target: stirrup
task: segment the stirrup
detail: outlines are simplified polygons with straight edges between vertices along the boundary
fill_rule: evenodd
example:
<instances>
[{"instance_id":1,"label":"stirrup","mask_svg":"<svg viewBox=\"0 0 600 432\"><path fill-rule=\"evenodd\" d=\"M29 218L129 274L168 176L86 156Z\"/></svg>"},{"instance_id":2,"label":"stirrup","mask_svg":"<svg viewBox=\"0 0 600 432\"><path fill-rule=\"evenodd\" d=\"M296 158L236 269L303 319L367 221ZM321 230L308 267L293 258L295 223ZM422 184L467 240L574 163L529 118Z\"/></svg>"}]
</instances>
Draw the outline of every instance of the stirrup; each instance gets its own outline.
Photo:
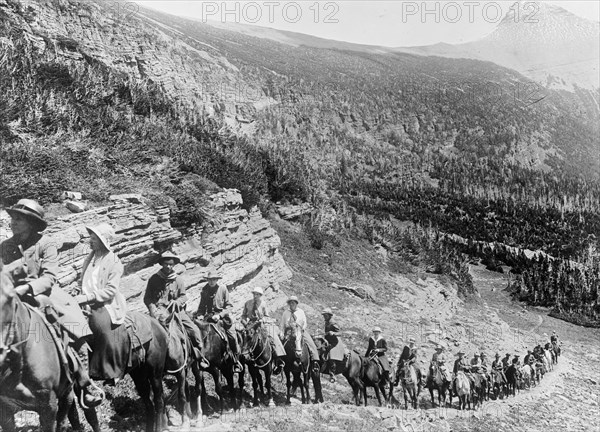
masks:
<instances>
[{"instance_id":1,"label":"stirrup","mask_svg":"<svg viewBox=\"0 0 600 432\"><path fill-rule=\"evenodd\" d=\"M90 380L90 384L86 387L92 387L100 392L99 399L92 403L91 402L89 406L84 403L86 393L87 394L91 395L91 392L86 392L86 388L82 388L80 394L79 401L81 406L84 410L88 410L89 408L93 408L99 405L104 401L105 397L105 392L98 386L94 382Z\"/></svg>"},{"instance_id":2,"label":"stirrup","mask_svg":"<svg viewBox=\"0 0 600 432\"><path fill-rule=\"evenodd\" d=\"M336 381L334 374L331 374L330 377L329 381L331 382L329 383L335 383Z\"/></svg>"}]
</instances>

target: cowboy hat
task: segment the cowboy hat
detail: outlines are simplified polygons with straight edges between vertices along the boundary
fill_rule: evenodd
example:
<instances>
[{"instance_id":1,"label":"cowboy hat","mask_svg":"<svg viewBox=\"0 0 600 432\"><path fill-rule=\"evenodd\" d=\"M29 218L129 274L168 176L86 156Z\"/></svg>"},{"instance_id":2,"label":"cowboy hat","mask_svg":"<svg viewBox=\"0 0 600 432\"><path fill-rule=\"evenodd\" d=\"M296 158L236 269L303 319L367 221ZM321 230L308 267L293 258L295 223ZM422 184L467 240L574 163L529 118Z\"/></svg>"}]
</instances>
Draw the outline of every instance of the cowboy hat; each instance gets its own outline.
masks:
<instances>
[{"instance_id":1,"label":"cowboy hat","mask_svg":"<svg viewBox=\"0 0 600 432\"><path fill-rule=\"evenodd\" d=\"M480 354L476 352L474 353L474 357L480 357Z\"/></svg>"},{"instance_id":2,"label":"cowboy hat","mask_svg":"<svg viewBox=\"0 0 600 432\"><path fill-rule=\"evenodd\" d=\"M437 345L435 348L436 352L438 350L444 350L444 346L440 345Z\"/></svg>"},{"instance_id":3,"label":"cowboy hat","mask_svg":"<svg viewBox=\"0 0 600 432\"><path fill-rule=\"evenodd\" d=\"M288 305L289 303L294 302L299 303L299 301L297 297L298 296L291 295L293 296L290 296L287 300Z\"/></svg>"},{"instance_id":4,"label":"cowboy hat","mask_svg":"<svg viewBox=\"0 0 600 432\"><path fill-rule=\"evenodd\" d=\"M15 205L11 207L6 209L7 213L11 216L17 213L24 216L33 221L34 221L37 226L39 231L45 230L48 224L44 217L44 209L37 201L29 199L20 199Z\"/></svg>"},{"instance_id":5,"label":"cowboy hat","mask_svg":"<svg viewBox=\"0 0 600 432\"><path fill-rule=\"evenodd\" d=\"M220 274L214 270L210 270L206 276L206 279L220 279L222 278Z\"/></svg>"},{"instance_id":6,"label":"cowboy hat","mask_svg":"<svg viewBox=\"0 0 600 432\"><path fill-rule=\"evenodd\" d=\"M262 295L264 294L263 289L260 287L255 287L252 291L252 293L256 293Z\"/></svg>"},{"instance_id":7,"label":"cowboy hat","mask_svg":"<svg viewBox=\"0 0 600 432\"><path fill-rule=\"evenodd\" d=\"M501 355L497 352L495 355L496 358L499 358L500 356Z\"/></svg>"},{"instance_id":8,"label":"cowboy hat","mask_svg":"<svg viewBox=\"0 0 600 432\"><path fill-rule=\"evenodd\" d=\"M110 224L106 223L102 223L96 226L87 226L86 229L90 234L95 234L106 249L106 250L111 251L111 247L110 242L115 237L115 232L113 228Z\"/></svg>"},{"instance_id":9,"label":"cowboy hat","mask_svg":"<svg viewBox=\"0 0 600 432\"><path fill-rule=\"evenodd\" d=\"M374 327L372 331L375 332L382 332L381 328L379 326L375 326L377 327Z\"/></svg>"},{"instance_id":10,"label":"cowboy hat","mask_svg":"<svg viewBox=\"0 0 600 432\"><path fill-rule=\"evenodd\" d=\"M158 263L161 264L166 260L170 260L171 259L175 261L175 264L180 264L181 260L178 256L173 253L169 251L167 251L160 255L158 259Z\"/></svg>"},{"instance_id":11,"label":"cowboy hat","mask_svg":"<svg viewBox=\"0 0 600 432\"><path fill-rule=\"evenodd\" d=\"M332 309L331 308L327 308L323 310L322 315L333 315Z\"/></svg>"},{"instance_id":12,"label":"cowboy hat","mask_svg":"<svg viewBox=\"0 0 600 432\"><path fill-rule=\"evenodd\" d=\"M458 355L464 355L465 353L465 352L461 350L462 351L458 351L457 354Z\"/></svg>"}]
</instances>

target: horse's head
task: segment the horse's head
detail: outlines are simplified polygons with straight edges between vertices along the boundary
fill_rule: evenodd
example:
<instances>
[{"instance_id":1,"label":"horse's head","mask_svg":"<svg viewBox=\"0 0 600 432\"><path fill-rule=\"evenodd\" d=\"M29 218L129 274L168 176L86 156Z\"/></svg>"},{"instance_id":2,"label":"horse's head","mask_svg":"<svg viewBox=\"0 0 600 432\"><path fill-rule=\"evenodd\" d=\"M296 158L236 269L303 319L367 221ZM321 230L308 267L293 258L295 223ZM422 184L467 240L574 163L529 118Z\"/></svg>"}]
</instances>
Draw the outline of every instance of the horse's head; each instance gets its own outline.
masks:
<instances>
[{"instance_id":1,"label":"horse's head","mask_svg":"<svg viewBox=\"0 0 600 432\"><path fill-rule=\"evenodd\" d=\"M261 321L255 321L248 324L242 331L242 345L241 354L243 358L247 361L249 361L252 352L258 344L258 339L260 336L260 332L262 328L262 324Z\"/></svg>"},{"instance_id":2,"label":"horse's head","mask_svg":"<svg viewBox=\"0 0 600 432\"><path fill-rule=\"evenodd\" d=\"M15 297L14 284L13 278L6 268L2 268L2 262L0 259L0 312L1 316L0 347L0 366L3 362L10 351L9 341L10 343L11 334L14 330L13 317Z\"/></svg>"}]
</instances>

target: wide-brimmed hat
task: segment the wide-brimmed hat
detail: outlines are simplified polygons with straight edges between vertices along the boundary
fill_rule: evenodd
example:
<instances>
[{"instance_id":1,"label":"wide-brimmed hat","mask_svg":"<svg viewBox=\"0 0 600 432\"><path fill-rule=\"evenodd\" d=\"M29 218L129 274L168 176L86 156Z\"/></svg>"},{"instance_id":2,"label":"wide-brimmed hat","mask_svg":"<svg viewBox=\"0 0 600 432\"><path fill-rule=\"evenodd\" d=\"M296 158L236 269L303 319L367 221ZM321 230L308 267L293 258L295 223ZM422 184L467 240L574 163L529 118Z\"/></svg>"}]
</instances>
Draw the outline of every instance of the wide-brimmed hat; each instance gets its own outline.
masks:
<instances>
[{"instance_id":1,"label":"wide-brimmed hat","mask_svg":"<svg viewBox=\"0 0 600 432\"><path fill-rule=\"evenodd\" d=\"M173 253L169 251L167 251L160 255L158 259L158 264L162 264L163 261L171 259L175 261L175 264L179 264L182 260L178 256Z\"/></svg>"},{"instance_id":2,"label":"wide-brimmed hat","mask_svg":"<svg viewBox=\"0 0 600 432\"><path fill-rule=\"evenodd\" d=\"M510 353L506 353L506 356L510 356L511 354Z\"/></svg>"},{"instance_id":3,"label":"wide-brimmed hat","mask_svg":"<svg viewBox=\"0 0 600 432\"><path fill-rule=\"evenodd\" d=\"M290 296L287 300L288 305L289 303L294 302L299 303L298 297L293 295L294 296Z\"/></svg>"},{"instance_id":4,"label":"wide-brimmed hat","mask_svg":"<svg viewBox=\"0 0 600 432\"><path fill-rule=\"evenodd\" d=\"M476 352L474 353L474 357L480 357L480 354Z\"/></svg>"},{"instance_id":5,"label":"wide-brimmed hat","mask_svg":"<svg viewBox=\"0 0 600 432\"><path fill-rule=\"evenodd\" d=\"M11 216L17 213L28 218L33 221L37 226L38 231L42 231L45 230L48 224L44 217L44 209L37 201L29 199L20 199L16 204L11 207L6 209L7 213Z\"/></svg>"},{"instance_id":6,"label":"wide-brimmed hat","mask_svg":"<svg viewBox=\"0 0 600 432\"><path fill-rule=\"evenodd\" d=\"M496 359L497 358L501 357L499 353L497 352L495 355Z\"/></svg>"},{"instance_id":7,"label":"wide-brimmed hat","mask_svg":"<svg viewBox=\"0 0 600 432\"><path fill-rule=\"evenodd\" d=\"M113 228L110 224L106 223L102 223L96 226L87 226L86 228L89 233L95 234L107 250L111 251L111 241L115 237L115 232Z\"/></svg>"},{"instance_id":8,"label":"wide-brimmed hat","mask_svg":"<svg viewBox=\"0 0 600 432\"><path fill-rule=\"evenodd\" d=\"M379 326L375 326L372 331L375 332L382 332L381 328Z\"/></svg>"},{"instance_id":9,"label":"wide-brimmed hat","mask_svg":"<svg viewBox=\"0 0 600 432\"><path fill-rule=\"evenodd\" d=\"M408 341L410 344L410 342L414 343L416 342L414 337L410 337Z\"/></svg>"},{"instance_id":10,"label":"wide-brimmed hat","mask_svg":"<svg viewBox=\"0 0 600 432\"><path fill-rule=\"evenodd\" d=\"M252 291L252 293L256 293L262 295L264 294L264 292L262 288L260 287L255 287Z\"/></svg>"},{"instance_id":11,"label":"wide-brimmed hat","mask_svg":"<svg viewBox=\"0 0 600 432\"><path fill-rule=\"evenodd\" d=\"M444 346L440 345L437 345L435 348L436 352L437 350L441 350L440 351L445 349Z\"/></svg>"},{"instance_id":12,"label":"wide-brimmed hat","mask_svg":"<svg viewBox=\"0 0 600 432\"><path fill-rule=\"evenodd\" d=\"M464 355L465 353L464 351L460 350L459 350L456 355Z\"/></svg>"},{"instance_id":13,"label":"wide-brimmed hat","mask_svg":"<svg viewBox=\"0 0 600 432\"><path fill-rule=\"evenodd\" d=\"M322 315L333 315L332 309L330 308L325 308L322 313Z\"/></svg>"},{"instance_id":14,"label":"wide-brimmed hat","mask_svg":"<svg viewBox=\"0 0 600 432\"><path fill-rule=\"evenodd\" d=\"M220 274L214 270L210 270L206 276L206 279L220 279L222 278Z\"/></svg>"}]
</instances>

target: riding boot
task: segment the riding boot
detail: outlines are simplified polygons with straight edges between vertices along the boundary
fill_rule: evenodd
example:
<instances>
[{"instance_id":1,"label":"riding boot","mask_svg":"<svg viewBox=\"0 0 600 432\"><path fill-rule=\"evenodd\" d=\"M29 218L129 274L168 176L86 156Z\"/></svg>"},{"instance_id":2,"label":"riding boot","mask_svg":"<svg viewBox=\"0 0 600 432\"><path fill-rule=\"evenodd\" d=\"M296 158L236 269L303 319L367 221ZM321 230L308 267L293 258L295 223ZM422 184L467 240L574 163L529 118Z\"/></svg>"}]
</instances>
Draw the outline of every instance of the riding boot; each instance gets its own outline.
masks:
<instances>
[{"instance_id":1,"label":"riding boot","mask_svg":"<svg viewBox=\"0 0 600 432\"><path fill-rule=\"evenodd\" d=\"M234 337L229 337L229 341L233 362L233 372L236 373L240 373L244 370L239 360L239 355L238 357L239 350L238 341L237 343L237 338L233 336Z\"/></svg>"},{"instance_id":2,"label":"riding boot","mask_svg":"<svg viewBox=\"0 0 600 432\"><path fill-rule=\"evenodd\" d=\"M75 379L75 383L79 390L79 402L83 409L92 408L99 405L104 400L104 392L97 386L93 383L88 374L89 362L89 353L87 344L83 342L77 351L77 355L80 364L74 368L73 375ZM100 395L96 395L92 393L92 390L96 390L100 392Z\"/></svg>"},{"instance_id":3,"label":"riding boot","mask_svg":"<svg viewBox=\"0 0 600 432\"><path fill-rule=\"evenodd\" d=\"M22 383L23 358L21 353L20 348L13 348L11 352L7 357L8 361L8 367L12 372L10 376L9 375L10 380L16 382L13 390L19 399L33 399L34 396L30 389Z\"/></svg>"}]
</instances>

